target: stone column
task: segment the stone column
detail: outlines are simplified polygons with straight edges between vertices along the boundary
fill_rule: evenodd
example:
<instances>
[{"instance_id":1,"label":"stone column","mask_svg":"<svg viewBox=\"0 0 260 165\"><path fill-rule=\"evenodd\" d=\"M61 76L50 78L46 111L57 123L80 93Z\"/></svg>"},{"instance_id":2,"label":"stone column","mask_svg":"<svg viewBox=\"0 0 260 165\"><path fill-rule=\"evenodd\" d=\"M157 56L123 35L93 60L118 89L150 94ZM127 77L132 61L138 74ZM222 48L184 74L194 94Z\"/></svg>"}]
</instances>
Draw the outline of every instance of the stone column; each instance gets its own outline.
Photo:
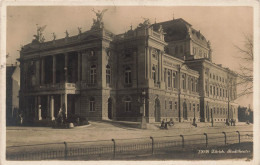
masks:
<instances>
[{"instance_id":1,"label":"stone column","mask_svg":"<svg viewBox=\"0 0 260 165\"><path fill-rule=\"evenodd\" d=\"M62 104L63 106L62 107L65 114L66 119L67 117L68 112L67 109L67 94L65 93L62 97Z\"/></svg>"},{"instance_id":2,"label":"stone column","mask_svg":"<svg viewBox=\"0 0 260 165\"><path fill-rule=\"evenodd\" d=\"M56 82L56 57L57 56L53 55L53 69L52 67L53 75L53 84L57 83Z\"/></svg>"},{"instance_id":3,"label":"stone column","mask_svg":"<svg viewBox=\"0 0 260 165\"><path fill-rule=\"evenodd\" d=\"M54 113L54 98L52 95L50 98L50 116L51 120L55 120Z\"/></svg>"},{"instance_id":4,"label":"stone column","mask_svg":"<svg viewBox=\"0 0 260 165\"><path fill-rule=\"evenodd\" d=\"M67 94L64 95L65 99L64 97L65 109L65 115L67 119L68 114L67 103L68 105L67 100Z\"/></svg>"},{"instance_id":5,"label":"stone column","mask_svg":"<svg viewBox=\"0 0 260 165\"><path fill-rule=\"evenodd\" d=\"M78 82L80 82L81 78L81 54L82 53L78 52L78 64L77 62L78 66Z\"/></svg>"},{"instance_id":6,"label":"stone column","mask_svg":"<svg viewBox=\"0 0 260 165\"><path fill-rule=\"evenodd\" d=\"M68 53L65 53L65 69L64 67L65 71L65 82L68 82Z\"/></svg>"},{"instance_id":7,"label":"stone column","mask_svg":"<svg viewBox=\"0 0 260 165\"><path fill-rule=\"evenodd\" d=\"M151 65L151 57L152 59L151 54L151 47L148 48L149 52L148 50L149 54L148 52L148 78L151 79L152 78L151 71L152 66Z\"/></svg>"},{"instance_id":8,"label":"stone column","mask_svg":"<svg viewBox=\"0 0 260 165\"><path fill-rule=\"evenodd\" d=\"M46 68L44 66L45 62L43 57L41 60L41 83L42 85L46 83L43 81L45 81L44 77L45 79L45 72L44 68Z\"/></svg>"},{"instance_id":9,"label":"stone column","mask_svg":"<svg viewBox=\"0 0 260 165\"><path fill-rule=\"evenodd\" d=\"M38 116L38 96L35 96L35 113L34 118L37 119L38 118L37 114Z\"/></svg>"},{"instance_id":10,"label":"stone column","mask_svg":"<svg viewBox=\"0 0 260 165\"><path fill-rule=\"evenodd\" d=\"M50 95L48 95L47 98L47 118L51 117L50 116Z\"/></svg>"},{"instance_id":11,"label":"stone column","mask_svg":"<svg viewBox=\"0 0 260 165\"><path fill-rule=\"evenodd\" d=\"M41 98L42 97L38 96L38 120L42 120L41 111Z\"/></svg>"},{"instance_id":12,"label":"stone column","mask_svg":"<svg viewBox=\"0 0 260 165\"><path fill-rule=\"evenodd\" d=\"M148 47L145 47L145 77L147 80L148 76Z\"/></svg>"}]
</instances>

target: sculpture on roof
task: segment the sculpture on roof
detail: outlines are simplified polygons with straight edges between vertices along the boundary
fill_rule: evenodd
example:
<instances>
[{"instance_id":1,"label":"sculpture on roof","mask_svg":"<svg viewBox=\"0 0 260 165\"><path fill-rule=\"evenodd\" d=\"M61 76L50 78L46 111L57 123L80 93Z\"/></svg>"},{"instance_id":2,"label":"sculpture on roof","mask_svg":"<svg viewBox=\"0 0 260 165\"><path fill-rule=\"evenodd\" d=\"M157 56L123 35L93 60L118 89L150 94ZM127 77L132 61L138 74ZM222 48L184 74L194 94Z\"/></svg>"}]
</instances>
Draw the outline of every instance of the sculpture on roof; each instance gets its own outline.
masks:
<instances>
[{"instance_id":1,"label":"sculpture on roof","mask_svg":"<svg viewBox=\"0 0 260 165\"><path fill-rule=\"evenodd\" d=\"M80 36L82 33L81 29L83 28L78 27L78 31Z\"/></svg>"},{"instance_id":2,"label":"sculpture on roof","mask_svg":"<svg viewBox=\"0 0 260 165\"><path fill-rule=\"evenodd\" d=\"M52 33L53 37L53 40L56 40L56 34L54 33Z\"/></svg>"},{"instance_id":3,"label":"sculpture on roof","mask_svg":"<svg viewBox=\"0 0 260 165\"><path fill-rule=\"evenodd\" d=\"M45 25L41 27L38 26L38 24L36 24L37 28L37 34L32 36L36 37L35 38L33 41L33 42L36 41L40 43L43 43L45 39L43 35L43 31L44 31L47 25Z\"/></svg>"},{"instance_id":4,"label":"sculpture on roof","mask_svg":"<svg viewBox=\"0 0 260 165\"><path fill-rule=\"evenodd\" d=\"M104 26L103 19L104 13L109 9L103 9L102 11L98 10L96 11L93 7L92 11L96 14L96 17L98 18L94 19L93 20L92 30L94 28L103 28Z\"/></svg>"},{"instance_id":5,"label":"sculpture on roof","mask_svg":"<svg viewBox=\"0 0 260 165\"><path fill-rule=\"evenodd\" d=\"M143 18L144 22L139 24L139 27L145 27L150 25L151 24L149 18Z\"/></svg>"},{"instance_id":6,"label":"sculpture on roof","mask_svg":"<svg viewBox=\"0 0 260 165\"><path fill-rule=\"evenodd\" d=\"M66 38L70 37L69 36L69 34L67 30L64 32L66 34Z\"/></svg>"}]
</instances>

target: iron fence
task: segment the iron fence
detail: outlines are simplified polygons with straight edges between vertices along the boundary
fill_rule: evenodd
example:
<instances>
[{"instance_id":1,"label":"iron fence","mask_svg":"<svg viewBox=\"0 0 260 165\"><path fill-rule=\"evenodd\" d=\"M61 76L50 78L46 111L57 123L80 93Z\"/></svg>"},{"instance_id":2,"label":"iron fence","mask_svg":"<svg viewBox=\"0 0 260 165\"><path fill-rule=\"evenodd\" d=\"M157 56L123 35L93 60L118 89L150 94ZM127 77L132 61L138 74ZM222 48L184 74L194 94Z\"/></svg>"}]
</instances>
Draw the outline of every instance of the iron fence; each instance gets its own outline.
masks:
<instances>
[{"instance_id":1,"label":"iron fence","mask_svg":"<svg viewBox=\"0 0 260 165\"><path fill-rule=\"evenodd\" d=\"M223 146L232 144L236 144L248 142L253 142L253 131L237 131L233 132L211 133L198 134L182 135L171 136L151 137L144 138L122 139L117 139L97 141L66 142L60 143L52 143L35 145L31 145L13 146L7 147L6 154L6 160L48 160L55 159L62 160L70 159L93 160L105 159L108 160L112 159L116 159L120 157L129 157L139 155L150 154L154 154L167 151L171 151L188 150L206 148L217 146Z\"/></svg>"}]
</instances>

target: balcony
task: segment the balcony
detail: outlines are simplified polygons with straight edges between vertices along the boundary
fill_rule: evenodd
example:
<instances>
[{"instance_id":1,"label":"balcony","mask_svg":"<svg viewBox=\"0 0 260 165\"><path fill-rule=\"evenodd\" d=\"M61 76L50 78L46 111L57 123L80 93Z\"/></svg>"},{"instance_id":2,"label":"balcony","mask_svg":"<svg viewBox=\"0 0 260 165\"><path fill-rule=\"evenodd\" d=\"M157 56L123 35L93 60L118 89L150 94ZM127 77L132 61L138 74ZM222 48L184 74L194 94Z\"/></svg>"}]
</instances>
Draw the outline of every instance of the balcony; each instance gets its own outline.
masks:
<instances>
[{"instance_id":1,"label":"balcony","mask_svg":"<svg viewBox=\"0 0 260 165\"><path fill-rule=\"evenodd\" d=\"M66 90L78 90L81 88L75 83L57 83L55 84L45 84L37 86L34 86L27 89L27 91L41 92L42 91L51 91Z\"/></svg>"},{"instance_id":2,"label":"balcony","mask_svg":"<svg viewBox=\"0 0 260 165\"><path fill-rule=\"evenodd\" d=\"M97 87L97 83L92 84L94 83L82 82L81 83L80 85L81 89L85 89L90 88Z\"/></svg>"}]
</instances>

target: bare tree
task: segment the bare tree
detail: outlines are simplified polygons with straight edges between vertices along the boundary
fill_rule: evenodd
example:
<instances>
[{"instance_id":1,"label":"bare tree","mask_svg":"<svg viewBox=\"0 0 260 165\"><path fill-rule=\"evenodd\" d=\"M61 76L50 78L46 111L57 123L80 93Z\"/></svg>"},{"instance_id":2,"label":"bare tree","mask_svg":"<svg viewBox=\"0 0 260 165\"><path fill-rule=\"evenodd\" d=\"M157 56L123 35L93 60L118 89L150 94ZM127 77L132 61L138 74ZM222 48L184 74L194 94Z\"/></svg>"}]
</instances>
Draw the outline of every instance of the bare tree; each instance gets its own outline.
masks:
<instances>
[{"instance_id":1,"label":"bare tree","mask_svg":"<svg viewBox=\"0 0 260 165\"><path fill-rule=\"evenodd\" d=\"M248 95L253 93L253 62L254 58L253 49L253 39L252 35L244 35L245 40L244 41L244 45L243 47L235 46L237 49L239 53L240 64L239 63L240 69L238 75L239 78L238 79L237 85L241 87L242 90L241 91L238 95L238 97Z\"/></svg>"}]
</instances>

